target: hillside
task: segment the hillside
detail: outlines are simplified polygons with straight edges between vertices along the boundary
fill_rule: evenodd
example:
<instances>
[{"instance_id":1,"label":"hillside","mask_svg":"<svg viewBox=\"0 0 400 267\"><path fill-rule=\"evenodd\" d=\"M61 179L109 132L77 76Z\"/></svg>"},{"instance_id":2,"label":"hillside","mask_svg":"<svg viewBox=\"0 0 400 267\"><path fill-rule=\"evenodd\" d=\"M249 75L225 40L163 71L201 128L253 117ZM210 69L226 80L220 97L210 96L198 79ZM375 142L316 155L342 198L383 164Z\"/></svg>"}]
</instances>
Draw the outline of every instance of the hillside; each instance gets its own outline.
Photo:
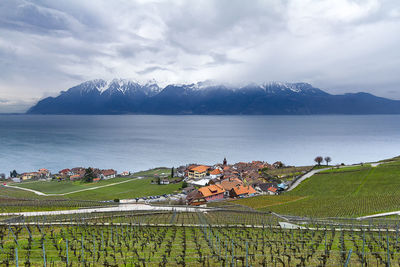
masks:
<instances>
[{"instance_id":1,"label":"hillside","mask_svg":"<svg viewBox=\"0 0 400 267\"><path fill-rule=\"evenodd\" d=\"M85 82L60 93L58 97L49 97L41 100L27 111L28 114L236 114L259 115L265 114L278 115L337 114L400 114L400 101L381 98L365 93L361 93L338 95L331 95L306 83L283 83L273 82L258 84L251 84L244 86L229 86L221 84L215 84L204 82L193 84L171 85L161 88L157 83L153 82L143 84L127 80L115 79L109 82L104 80L95 80Z\"/></svg>"},{"instance_id":2,"label":"hillside","mask_svg":"<svg viewBox=\"0 0 400 267\"><path fill-rule=\"evenodd\" d=\"M264 211L272 211L284 214L318 217L355 217L389 211L395 211L400 210L400 160L397 159L392 162L384 163L375 167L369 165L324 171L315 175L301 183L298 187L291 191L278 196L263 196L235 201L235 203L249 206Z\"/></svg>"}]
</instances>

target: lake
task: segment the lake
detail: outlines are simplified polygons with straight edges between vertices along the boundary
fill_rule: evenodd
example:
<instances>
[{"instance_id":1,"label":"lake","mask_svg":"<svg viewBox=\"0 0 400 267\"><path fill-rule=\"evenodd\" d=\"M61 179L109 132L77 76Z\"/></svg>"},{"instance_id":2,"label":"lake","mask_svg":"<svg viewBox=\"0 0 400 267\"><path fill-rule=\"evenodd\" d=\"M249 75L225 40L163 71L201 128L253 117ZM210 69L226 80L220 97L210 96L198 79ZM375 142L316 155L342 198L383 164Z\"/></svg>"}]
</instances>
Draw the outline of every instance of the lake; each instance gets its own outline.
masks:
<instances>
[{"instance_id":1,"label":"lake","mask_svg":"<svg viewBox=\"0 0 400 267\"><path fill-rule=\"evenodd\" d=\"M73 115L0 115L0 172L8 174L13 168L20 172L34 171L40 168L48 168L53 172L77 166L105 168L113 168L119 171L137 171L159 166L175 166L191 163L213 164L222 161L225 156L229 163L244 161L260 160L272 163L278 160L290 165L311 165L315 156L330 156L333 163L355 163L373 161L400 155L400 115L336 116L168 116L142 115L101 115L97 116Z\"/></svg>"}]
</instances>

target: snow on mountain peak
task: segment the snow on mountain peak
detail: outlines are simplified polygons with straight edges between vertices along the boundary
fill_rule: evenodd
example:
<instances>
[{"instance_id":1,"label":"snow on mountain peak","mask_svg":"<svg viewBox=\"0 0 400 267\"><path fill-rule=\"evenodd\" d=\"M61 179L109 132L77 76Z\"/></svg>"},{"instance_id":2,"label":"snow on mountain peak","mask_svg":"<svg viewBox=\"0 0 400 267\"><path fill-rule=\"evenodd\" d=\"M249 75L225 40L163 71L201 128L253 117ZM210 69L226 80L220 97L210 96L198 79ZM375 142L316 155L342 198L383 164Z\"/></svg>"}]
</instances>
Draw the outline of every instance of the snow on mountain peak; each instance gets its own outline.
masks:
<instances>
[{"instance_id":1,"label":"snow on mountain peak","mask_svg":"<svg viewBox=\"0 0 400 267\"><path fill-rule=\"evenodd\" d=\"M259 88L268 94L272 94L310 93L315 94L323 92L307 83L300 83L278 82L274 81L270 82L266 82L259 84L255 83L251 83L244 86L232 85L224 83L219 83L209 80L186 84L170 84L170 86L181 87L185 92L205 90L213 90L223 88L234 91L239 90L247 90L257 88ZM100 94L111 95L115 93L126 95L129 94L135 94L139 92L148 96L153 96L161 92L164 88L159 86L156 80L149 80L146 82L139 82L134 80L117 78L107 81L102 79L98 79L85 82L75 87L71 88L73 90L79 90L80 94L89 93L95 90Z\"/></svg>"}]
</instances>

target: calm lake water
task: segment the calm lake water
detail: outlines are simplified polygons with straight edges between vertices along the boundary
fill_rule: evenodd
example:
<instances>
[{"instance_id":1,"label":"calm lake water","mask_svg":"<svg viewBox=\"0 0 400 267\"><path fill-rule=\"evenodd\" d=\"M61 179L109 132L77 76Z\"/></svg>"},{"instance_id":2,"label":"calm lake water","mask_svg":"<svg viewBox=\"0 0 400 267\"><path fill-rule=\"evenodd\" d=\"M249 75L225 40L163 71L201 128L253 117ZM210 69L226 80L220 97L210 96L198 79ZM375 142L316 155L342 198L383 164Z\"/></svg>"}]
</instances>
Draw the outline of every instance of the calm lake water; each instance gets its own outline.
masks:
<instances>
[{"instance_id":1,"label":"calm lake water","mask_svg":"<svg viewBox=\"0 0 400 267\"><path fill-rule=\"evenodd\" d=\"M176 166L189 163L198 163L211 164L222 161L225 156L229 162L260 160L272 163L278 160L290 165L311 165L316 155L329 156L333 159L332 163L354 163L378 160L400 155L400 115L352 116L163 116L137 115L105 116L11 115L0 115L0 172L7 173L15 168L18 172L32 171L42 168L48 168L53 172L77 166L92 166L102 168L113 168L119 171L137 171L159 166Z\"/></svg>"}]
</instances>

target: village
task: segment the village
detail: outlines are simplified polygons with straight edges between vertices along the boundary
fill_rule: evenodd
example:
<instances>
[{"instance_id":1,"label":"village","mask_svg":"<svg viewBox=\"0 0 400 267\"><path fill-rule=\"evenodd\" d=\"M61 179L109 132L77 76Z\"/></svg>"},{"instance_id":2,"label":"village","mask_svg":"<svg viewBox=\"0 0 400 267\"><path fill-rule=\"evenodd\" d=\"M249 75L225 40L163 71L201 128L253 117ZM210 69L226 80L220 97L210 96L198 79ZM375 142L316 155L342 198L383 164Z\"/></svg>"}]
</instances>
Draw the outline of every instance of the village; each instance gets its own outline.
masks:
<instances>
[{"instance_id":1,"label":"village","mask_svg":"<svg viewBox=\"0 0 400 267\"><path fill-rule=\"evenodd\" d=\"M129 176L130 172L125 171L119 174L115 170L111 169L105 169L91 168L76 167L69 169L62 169L58 173L52 174L47 168L42 168L37 171L31 172L26 172L19 174L15 171L10 172L9 180L17 183L29 180L38 180L47 181L56 180L63 181L61 180L75 181L82 180L88 172L89 169L91 174L90 182L97 182L103 180L114 178L118 176ZM5 179L4 174L2 178Z\"/></svg>"},{"instance_id":2,"label":"village","mask_svg":"<svg viewBox=\"0 0 400 267\"><path fill-rule=\"evenodd\" d=\"M241 162L230 165L224 157L223 162L212 166L193 164L177 168L177 175L185 178L188 187L183 189L183 193L186 194L186 203L190 205L203 205L210 202L226 199L232 199L249 197L257 195L277 195L288 188L295 180L285 180L285 175L279 176L268 175L267 171L287 168L282 162L278 161L272 164L263 161ZM308 170L304 170L297 173L296 179Z\"/></svg>"},{"instance_id":3,"label":"village","mask_svg":"<svg viewBox=\"0 0 400 267\"><path fill-rule=\"evenodd\" d=\"M278 161L272 164L262 161L240 162L229 165L225 157L222 162L213 165L193 164L189 164L170 169L164 167L171 172L160 173L152 175L151 185L167 185L171 183L181 183L180 189L173 194L164 194L149 196L138 197L130 199L123 199L128 203L132 202L136 203L145 202L159 202L173 199L182 204L197 206L201 205L205 205L210 202L249 197L260 195L277 195L288 189L295 181L305 173L310 171L313 167L309 166L301 167L285 166L282 162ZM88 183L96 183L102 180L112 179L117 177L136 178L143 178L128 171L124 171L120 173L113 169L103 169L93 168L76 167L63 169L54 174L47 169L43 168L33 172L26 172L19 174L14 170L10 174L8 181L18 183L29 181L68 181ZM161 188L159 192L164 192Z\"/></svg>"}]
</instances>

